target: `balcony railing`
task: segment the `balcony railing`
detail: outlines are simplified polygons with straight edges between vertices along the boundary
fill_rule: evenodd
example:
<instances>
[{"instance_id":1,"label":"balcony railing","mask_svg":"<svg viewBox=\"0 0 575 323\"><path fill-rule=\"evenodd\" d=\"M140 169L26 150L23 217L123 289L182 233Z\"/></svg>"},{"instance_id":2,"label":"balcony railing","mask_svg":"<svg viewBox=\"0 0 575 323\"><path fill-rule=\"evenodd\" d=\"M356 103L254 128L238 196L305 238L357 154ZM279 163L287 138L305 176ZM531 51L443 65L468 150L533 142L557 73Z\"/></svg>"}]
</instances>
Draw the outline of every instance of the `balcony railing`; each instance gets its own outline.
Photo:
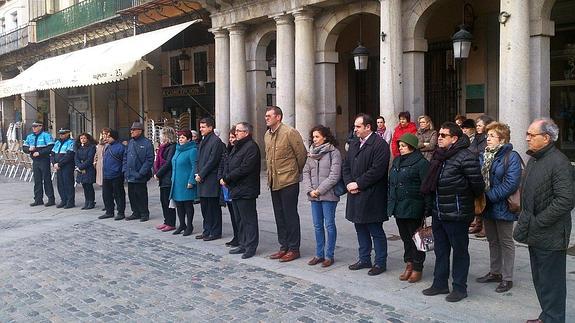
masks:
<instances>
[{"instance_id":1,"label":"balcony railing","mask_svg":"<svg viewBox=\"0 0 575 323\"><path fill-rule=\"evenodd\" d=\"M37 21L37 39L39 42L92 24L101 21L111 18L117 15L117 11L129 8L133 6L133 0L86 0L77 4L45 17Z\"/></svg>"},{"instance_id":2,"label":"balcony railing","mask_svg":"<svg viewBox=\"0 0 575 323\"><path fill-rule=\"evenodd\" d=\"M0 55L2 55L16 50L24 47L28 45L29 41L28 25L24 25L14 30L10 31L0 34Z\"/></svg>"}]
</instances>

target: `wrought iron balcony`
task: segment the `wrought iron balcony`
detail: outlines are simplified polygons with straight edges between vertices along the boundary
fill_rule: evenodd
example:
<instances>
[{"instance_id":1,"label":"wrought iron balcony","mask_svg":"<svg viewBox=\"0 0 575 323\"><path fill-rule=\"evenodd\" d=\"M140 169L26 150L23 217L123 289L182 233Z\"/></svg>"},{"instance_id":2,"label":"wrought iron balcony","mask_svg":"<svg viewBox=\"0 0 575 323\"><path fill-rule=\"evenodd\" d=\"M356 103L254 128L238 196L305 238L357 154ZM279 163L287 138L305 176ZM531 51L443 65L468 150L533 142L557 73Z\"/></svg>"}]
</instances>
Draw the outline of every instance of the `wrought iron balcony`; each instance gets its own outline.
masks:
<instances>
[{"instance_id":1,"label":"wrought iron balcony","mask_svg":"<svg viewBox=\"0 0 575 323\"><path fill-rule=\"evenodd\" d=\"M129 8L141 1L138 0L86 0L50 15L43 17L37 21L37 41L39 42L62 34L82 28L86 26L112 18L116 16L118 11Z\"/></svg>"},{"instance_id":2,"label":"wrought iron balcony","mask_svg":"<svg viewBox=\"0 0 575 323\"><path fill-rule=\"evenodd\" d=\"M16 50L27 46L29 42L29 25L27 24L16 29L0 34L0 55L2 55Z\"/></svg>"}]
</instances>

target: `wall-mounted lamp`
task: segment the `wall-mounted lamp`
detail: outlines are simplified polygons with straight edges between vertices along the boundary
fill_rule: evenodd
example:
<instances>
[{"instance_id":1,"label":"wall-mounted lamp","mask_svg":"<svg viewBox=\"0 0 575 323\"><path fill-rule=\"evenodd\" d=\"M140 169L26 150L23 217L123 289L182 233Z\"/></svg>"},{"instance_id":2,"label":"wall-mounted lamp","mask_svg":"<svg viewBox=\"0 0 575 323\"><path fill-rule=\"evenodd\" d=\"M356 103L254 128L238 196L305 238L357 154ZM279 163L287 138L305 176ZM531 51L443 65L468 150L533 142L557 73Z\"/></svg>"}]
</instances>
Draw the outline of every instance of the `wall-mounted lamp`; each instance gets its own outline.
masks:
<instances>
[{"instance_id":1,"label":"wall-mounted lamp","mask_svg":"<svg viewBox=\"0 0 575 323\"><path fill-rule=\"evenodd\" d=\"M381 34L381 41L384 42L387 35L386 33L382 31Z\"/></svg>"},{"instance_id":2,"label":"wall-mounted lamp","mask_svg":"<svg viewBox=\"0 0 575 323\"><path fill-rule=\"evenodd\" d=\"M505 25L508 20L509 19L511 15L507 12L506 11L502 11L499 15L498 18L499 23Z\"/></svg>"},{"instance_id":3,"label":"wall-mounted lamp","mask_svg":"<svg viewBox=\"0 0 575 323\"><path fill-rule=\"evenodd\" d=\"M182 49L182 51L180 55L178 56L178 60L179 66L181 71L185 71L189 70L190 61L191 57L186 53L185 49Z\"/></svg>"},{"instance_id":4,"label":"wall-mounted lamp","mask_svg":"<svg viewBox=\"0 0 575 323\"><path fill-rule=\"evenodd\" d=\"M273 59L268 62L268 67L269 65L270 72L272 79L276 79L277 67L276 57L273 58Z\"/></svg>"}]
</instances>

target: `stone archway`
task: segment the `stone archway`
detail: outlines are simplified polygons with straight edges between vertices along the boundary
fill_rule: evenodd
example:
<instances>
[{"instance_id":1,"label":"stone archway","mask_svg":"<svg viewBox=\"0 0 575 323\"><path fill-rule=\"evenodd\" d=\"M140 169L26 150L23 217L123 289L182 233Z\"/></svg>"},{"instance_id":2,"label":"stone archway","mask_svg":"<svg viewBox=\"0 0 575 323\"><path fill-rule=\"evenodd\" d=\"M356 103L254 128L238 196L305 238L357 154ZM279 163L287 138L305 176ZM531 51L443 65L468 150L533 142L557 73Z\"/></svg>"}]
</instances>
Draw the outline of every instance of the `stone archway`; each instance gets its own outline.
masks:
<instances>
[{"instance_id":1,"label":"stone archway","mask_svg":"<svg viewBox=\"0 0 575 323\"><path fill-rule=\"evenodd\" d=\"M348 110L338 105L337 95L338 91L336 76L336 67L338 63L346 64L342 59L336 48L342 32L348 28L350 24L357 23L358 14L367 14L379 17L380 11L380 7L378 2L369 2L367 3L353 3L337 7L330 11L316 18L315 27L315 38L316 60L315 70L316 86L317 91L316 96L316 118L318 122L327 126L336 131L339 138L344 138L348 131ZM340 85L339 92L343 90L347 90L347 85ZM340 81L347 83L347 77L340 77Z\"/></svg>"},{"instance_id":2,"label":"stone archway","mask_svg":"<svg viewBox=\"0 0 575 323\"><path fill-rule=\"evenodd\" d=\"M246 46L248 97L248 106L250 107L251 117L254 127L254 137L260 146L263 147L263 138L266 128L264 120L265 109L267 105L266 88L269 82L266 72L268 71L268 62L266 58L267 49L271 42L276 39L276 28L274 22L269 22L256 26L246 38Z\"/></svg>"}]
</instances>

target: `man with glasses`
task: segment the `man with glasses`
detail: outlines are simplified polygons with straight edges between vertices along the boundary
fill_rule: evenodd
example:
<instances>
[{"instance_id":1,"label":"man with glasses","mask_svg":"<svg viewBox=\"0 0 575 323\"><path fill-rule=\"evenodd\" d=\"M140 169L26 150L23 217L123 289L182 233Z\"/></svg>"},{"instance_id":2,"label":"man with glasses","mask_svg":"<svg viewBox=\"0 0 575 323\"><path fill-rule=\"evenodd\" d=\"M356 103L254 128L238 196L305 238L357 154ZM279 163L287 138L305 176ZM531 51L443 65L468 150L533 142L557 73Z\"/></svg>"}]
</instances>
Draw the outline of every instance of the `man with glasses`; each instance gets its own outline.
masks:
<instances>
[{"instance_id":1,"label":"man with glasses","mask_svg":"<svg viewBox=\"0 0 575 323\"><path fill-rule=\"evenodd\" d=\"M446 122L441 127L438 138L438 148L431 159L428 174L421 187L422 194L433 195L432 224L434 243L434 250L436 258L433 283L431 287L422 291L423 295L430 296L441 294L447 294L446 301L457 302L467 297L467 279L470 262L468 247L469 240L468 233L468 226L474 216L474 199L484 192L484 183L478 158L468 148L470 144L468 137L464 135L460 127L452 122ZM450 271L450 254L453 249L452 291L449 290L448 282Z\"/></svg>"},{"instance_id":2,"label":"man with glasses","mask_svg":"<svg viewBox=\"0 0 575 323\"><path fill-rule=\"evenodd\" d=\"M242 259L250 258L254 256L259 242L259 234L257 213L256 206L256 200L260 193L260 183L261 157L259 147L252 137L253 127L249 123L241 122L236 125L235 130L236 140L232 149L223 168L223 174L220 184L228 186L230 193L234 214L237 220L239 229L239 246L229 251L230 254L242 254Z\"/></svg>"},{"instance_id":3,"label":"man with glasses","mask_svg":"<svg viewBox=\"0 0 575 323\"><path fill-rule=\"evenodd\" d=\"M555 147L555 142L559 136L559 128L551 119L543 118L534 121L529 127L526 134L528 149L527 154L532 157L527 163L521 191L521 210L517 224L514 231L514 239L519 242L527 244L529 248L532 276L536 293L542 310L537 319L526 321L531 323L552 322L566 322L566 250L569 245L572 221L571 212L575 204L575 193L573 189L573 167L568 159L560 150Z\"/></svg>"},{"instance_id":4,"label":"man with glasses","mask_svg":"<svg viewBox=\"0 0 575 323\"><path fill-rule=\"evenodd\" d=\"M142 222L148 221L150 214L148 204L148 196L147 183L152 176L152 168L154 161L154 150L152 142L143 135L144 125L140 122L134 122L130 130L131 139L125 151L123 159L123 171L125 178L128 183L128 195L132 213L131 215L125 218L126 221L138 219Z\"/></svg>"},{"instance_id":5,"label":"man with glasses","mask_svg":"<svg viewBox=\"0 0 575 323\"><path fill-rule=\"evenodd\" d=\"M34 202L29 205L33 207L43 204L47 207L55 205L55 201L54 190L51 178L50 154L55 142L51 135L47 132L43 132L43 123L40 121L35 121L32 125L32 131L26 138L23 144L23 152L30 155L32 162L34 181ZM47 204L43 203L43 198L44 192L48 198Z\"/></svg>"}]
</instances>

